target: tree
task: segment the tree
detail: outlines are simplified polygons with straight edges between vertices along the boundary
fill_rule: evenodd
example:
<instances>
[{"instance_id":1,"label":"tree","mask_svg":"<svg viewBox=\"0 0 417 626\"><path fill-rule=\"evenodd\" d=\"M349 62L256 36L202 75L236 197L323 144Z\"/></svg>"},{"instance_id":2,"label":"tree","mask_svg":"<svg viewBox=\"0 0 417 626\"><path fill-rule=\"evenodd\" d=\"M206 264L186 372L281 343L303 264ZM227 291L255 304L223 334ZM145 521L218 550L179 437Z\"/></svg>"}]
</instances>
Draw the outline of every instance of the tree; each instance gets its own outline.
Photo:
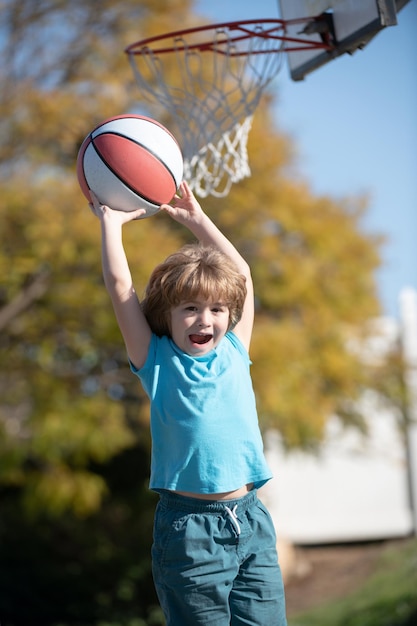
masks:
<instances>
[{"instance_id":1,"label":"tree","mask_svg":"<svg viewBox=\"0 0 417 626\"><path fill-rule=\"evenodd\" d=\"M190 0L102 2L47 0L4 0L1 5L2 59L0 102L1 273L0 306L0 495L2 503L0 563L12 563L14 567L0 567L0 614L5 625L38 624L125 624L159 623L149 572L149 550L153 497L147 490L149 444L147 400L128 368L123 344L101 279L98 226L79 190L75 175L75 160L80 143L94 125L111 115L136 110L138 96L123 49L131 42L150 34L183 27L192 20ZM307 445L318 440L327 417L339 408L352 421L351 402L364 385L364 368L348 347L347 338L362 331L363 322L377 312L373 273L378 264L377 241L360 232L360 219L366 205L362 198L316 198L306 183L290 176L293 158L291 141L271 123L272 97L266 97L256 118L249 142L252 177L235 186L227 199L203 201L208 212L245 255L252 266L256 289L257 321L252 350L254 382L263 426L279 428L289 446ZM162 215L127 226L124 236L136 283L144 286L153 266L189 238L189 234ZM71 589L76 591L78 605L74 604ZM46 564L39 576L39 559ZM24 585L17 582L25 570Z\"/></svg>"}]
</instances>

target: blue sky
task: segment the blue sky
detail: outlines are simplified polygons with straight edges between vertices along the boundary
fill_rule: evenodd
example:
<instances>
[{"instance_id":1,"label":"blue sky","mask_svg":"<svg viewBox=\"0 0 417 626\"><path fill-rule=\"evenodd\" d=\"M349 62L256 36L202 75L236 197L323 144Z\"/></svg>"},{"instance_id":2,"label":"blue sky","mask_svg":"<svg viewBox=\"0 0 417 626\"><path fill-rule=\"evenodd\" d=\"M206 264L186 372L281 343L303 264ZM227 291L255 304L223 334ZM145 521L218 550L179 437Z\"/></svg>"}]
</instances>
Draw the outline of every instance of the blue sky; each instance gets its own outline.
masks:
<instances>
[{"instance_id":1,"label":"blue sky","mask_svg":"<svg viewBox=\"0 0 417 626\"><path fill-rule=\"evenodd\" d=\"M317 194L327 194L336 198L365 193L369 199L369 208L362 227L370 232L383 234L388 238L383 253L383 265L377 275L378 289L385 314L398 317L398 294L403 287L417 287L417 0L413 0L398 14L398 25L386 28L361 51L338 58L307 76L304 81L293 82L285 66L273 85L277 95L276 116L279 127L293 137L298 154L297 170ZM221 0L197 0L198 11L216 22L239 19L278 17L277 0L240 0L236 2Z\"/></svg>"}]
</instances>

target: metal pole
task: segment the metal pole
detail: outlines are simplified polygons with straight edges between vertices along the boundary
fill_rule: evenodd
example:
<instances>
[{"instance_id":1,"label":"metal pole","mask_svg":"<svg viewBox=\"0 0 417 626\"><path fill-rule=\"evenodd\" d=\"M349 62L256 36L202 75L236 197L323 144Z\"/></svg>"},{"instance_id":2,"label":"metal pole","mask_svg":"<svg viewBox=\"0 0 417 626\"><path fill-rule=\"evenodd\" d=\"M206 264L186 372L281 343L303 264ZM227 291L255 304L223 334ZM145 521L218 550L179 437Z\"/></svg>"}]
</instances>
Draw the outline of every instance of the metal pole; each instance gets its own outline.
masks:
<instances>
[{"instance_id":1,"label":"metal pole","mask_svg":"<svg viewBox=\"0 0 417 626\"><path fill-rule=\"evenodd\" d=\"M410 495L413 523L414 535L417 536L417 290L410 288L406 288L401 291L400 297L401 341L405 367L404 380L407 392L408 403L407 410L408 423L406 426L406 446L407 444L409 491Z\"/></svg>"}]
</instances>

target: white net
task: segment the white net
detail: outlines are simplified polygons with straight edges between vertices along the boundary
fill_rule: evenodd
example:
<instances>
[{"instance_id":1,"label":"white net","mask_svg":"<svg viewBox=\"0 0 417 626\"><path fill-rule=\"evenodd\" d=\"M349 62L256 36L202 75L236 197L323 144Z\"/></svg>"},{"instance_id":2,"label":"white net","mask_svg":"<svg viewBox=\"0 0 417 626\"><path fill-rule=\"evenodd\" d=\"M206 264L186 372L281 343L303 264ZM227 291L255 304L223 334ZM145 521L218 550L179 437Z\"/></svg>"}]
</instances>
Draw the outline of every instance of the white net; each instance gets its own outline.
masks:
<instances>
[{"instance_id":1,"label":"white net","mask_svg":"<svg viewBox=\"0 0 417 626\"><path fill-rule=\"evenodd\" d=\"M247 148L248 135L252 124L252 116L248 116L241 122L237 122L229 131L225 131L218 139L216 143L212 141L204 146L195 154L184 159L184 178L189 181L195 193L203 198L209 195L220 197L226 196L229 192L231 185L250 175Z\"/></svg>"},{"instance_id":2,"label":"white net","mask_svg":"<svg viewBox=\"0 0 417 626\"><path fill-rule=\"evenodd\" d=\"M266 20L261 23L246 22L219 25L175 33L137 43L126 49L142 96L153 104L156 109L169 111L178 130L177 136L183 152L185 165L185 177L197 195L204 197L211 195L219 197L227 195L232 184L250 175L247 148L247 143L253 115L263 92L278 72L282 64L282 23L275 20ZM157 41L159 48L149 46L150 41ZM205 42L201 43L201 30L206 34Z\"/></svg>"}]
</instances>

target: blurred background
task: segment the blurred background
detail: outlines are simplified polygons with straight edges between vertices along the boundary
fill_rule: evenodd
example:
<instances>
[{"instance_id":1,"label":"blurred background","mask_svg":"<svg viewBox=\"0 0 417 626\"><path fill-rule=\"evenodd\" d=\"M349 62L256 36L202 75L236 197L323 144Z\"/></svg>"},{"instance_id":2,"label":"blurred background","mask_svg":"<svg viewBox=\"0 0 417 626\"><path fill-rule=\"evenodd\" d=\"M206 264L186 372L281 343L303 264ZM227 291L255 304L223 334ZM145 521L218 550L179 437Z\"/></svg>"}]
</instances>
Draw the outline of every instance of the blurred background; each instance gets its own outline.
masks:
<instances>
[{"instance_id":1,"label":"blurred background","mask_svg":"<svg viewBox=\"0 0 417 626\"><path fill-rule=\"evenodd\" d=\"M361 70L361 57L340 58L299 84L291 83L286 67L263 95L254 118L248 146L251 175L232 187L228 197L201 200L206 210L251 264L256 290L257 319L251 351L254 384L267 453L276 478L261 493L273 512L287 587L290 625L407 626L417 623L416 493L415 444L417 334L415 252L415 125L409 101L416 102L415 45L409 26L416 23L416 2L412 0L400 13L398 25L385 30L360 53L365 68L374 46L380 46L379 58L401 55L400 65ZM160 626L164 623L153 588L149 558L156 496L148 490L149 432L147 399L127 366L126 354L101 277L99 228L78 186L75 170L77 151L88 132L105 118L130 111L153 115L138 89L123 49L137 39L210 21L247 17L248 3L193 2L189 0L92 1L4 0L0 5L0 42L2 54L0 114L0 621L3 626ZM189 234L162 214L127 226L124 240L139 293L154 266L188 239ZM335 95L348 88L353 98L356 83L365 95L341 111ZM367 102L374 97L384 111L382 140ZM392 86L396 74L407 88L400 95ZM167 111L157 116L169 129L174 124ZM333 109L325 109L325 89L333 98ZM260 10L277 14L268 2ZM385 111L394 105L398 107L391 117ZM372 166L384 154L384 165Z\"/></svg>"}]
</instances>

